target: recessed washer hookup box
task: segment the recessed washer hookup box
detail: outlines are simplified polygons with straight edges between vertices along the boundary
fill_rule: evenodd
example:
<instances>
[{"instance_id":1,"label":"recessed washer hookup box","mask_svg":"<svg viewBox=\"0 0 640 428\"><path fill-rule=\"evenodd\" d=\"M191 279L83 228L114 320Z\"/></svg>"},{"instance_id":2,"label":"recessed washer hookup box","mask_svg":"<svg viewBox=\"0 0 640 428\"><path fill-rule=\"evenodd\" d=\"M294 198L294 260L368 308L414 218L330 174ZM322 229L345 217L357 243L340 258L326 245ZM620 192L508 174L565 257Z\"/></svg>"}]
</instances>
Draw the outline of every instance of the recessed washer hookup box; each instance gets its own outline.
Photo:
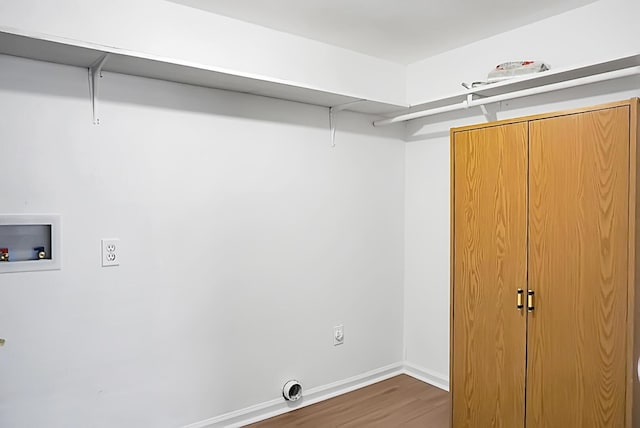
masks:
<instances>
[{"instance_id":1,"label":"recessed washer hookup box","mask_svg":"<svg viewBox=\"0 0 640 428\"><path fill-rule=\"evenodd\" d=\"M0 214L0 273L37 271L48 270L59 270L61 266L61 216L53 214Z\"/></svg>"}]
</instances>

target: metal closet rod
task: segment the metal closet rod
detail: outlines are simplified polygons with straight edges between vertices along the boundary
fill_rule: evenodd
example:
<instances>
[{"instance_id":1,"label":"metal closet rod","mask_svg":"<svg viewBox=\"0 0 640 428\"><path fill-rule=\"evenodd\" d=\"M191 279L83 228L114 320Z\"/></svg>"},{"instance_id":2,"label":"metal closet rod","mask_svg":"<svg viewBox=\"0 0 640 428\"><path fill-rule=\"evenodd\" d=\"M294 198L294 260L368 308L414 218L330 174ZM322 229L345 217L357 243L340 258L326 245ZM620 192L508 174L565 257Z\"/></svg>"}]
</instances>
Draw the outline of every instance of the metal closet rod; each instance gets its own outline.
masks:
<instances>
[{"instance_id":1,"label":"metal closet rod","mask_svg":"<svg viewBox=\"0 0 640 428\"><path fill-rule=\"evenodd\" d=\"M469 101L465 100L459 103L400 115L391 118L378 120L373 122L373 126L384 126L396 123L452 111L468 109L474 107L534 95L595 83L605 81L636 75L640 74L640 66L636 66L627 68L560 82L512 92Z\"/></svg>"}]
</instances>

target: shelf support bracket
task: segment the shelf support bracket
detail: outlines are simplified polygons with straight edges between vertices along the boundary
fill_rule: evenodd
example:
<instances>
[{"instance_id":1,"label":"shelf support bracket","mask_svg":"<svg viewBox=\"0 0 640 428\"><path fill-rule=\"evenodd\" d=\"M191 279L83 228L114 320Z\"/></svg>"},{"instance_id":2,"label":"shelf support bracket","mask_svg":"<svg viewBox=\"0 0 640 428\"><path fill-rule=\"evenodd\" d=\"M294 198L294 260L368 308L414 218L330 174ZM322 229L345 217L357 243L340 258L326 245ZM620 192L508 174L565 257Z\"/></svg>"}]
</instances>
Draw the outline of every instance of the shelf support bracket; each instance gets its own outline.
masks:
<instances>
[{"instance_id":1,"label":"shelf support bracket","mask_svg":"<svg viewBox=\"0 0 640 428\"><path fill-rule=\"evenodd\" d=\"M335 123L336 122L335 117L335 113L346 109L355 104L366 101L365 99L358 100L342 104L330 107L329 108L329 123L330 127L331 147L333 148L336 146L335 141L336 128Z\"/></svg>"},{"instance_id":2,"label":"shelf support bracket","mask_svg":"<svg viewBox=\"0 0 640 428\"><path fill-rule=\"evenodd\" d=\"M329 122L330 128L331 148L335 147L335 134L336 130L335 125L335 116L334 118L335 112L334 107L329 107Z\"/></svg>"},{"instance_id":3,"label":"shelf support bracket","mask_svg":"<svg viewBox=\"0 0 640 428\"><path fill-rule=\"evenodd\" d=\"M474 93L468 93L466 99L466 105L468 106L474 101L473 94Z\"/></svg>"},{"instance_id":4,"label":"shelf support bracket","mask_svg":"<svg viewBox=\"0 0 640 428\"><path fill-rule=\"evenodd\" d=\"M89 87L92 107L93 125L99 125L100 121L98 113L98 103L99 81L102 77L102 69L108 58L110 54L104 54L101 58L88 68L89 78Z\"/></svg>"},{"instance_id":5,"label":"shelf support bracket","mask_svg":"<svg viewBox=\"0 0 640 428\"><path fill-rule=\"evenodd\" d=\"M496 114L494 113L489 112L485 105L483 104L479 104L479 106L483 115L488 122L495 121L497 120ZM473 93L468 93L466 99L466 103L465 108L468 109L476 100ZM479 97L479 99L485 98L483 97Z\"/></svg>"}]
</instances>

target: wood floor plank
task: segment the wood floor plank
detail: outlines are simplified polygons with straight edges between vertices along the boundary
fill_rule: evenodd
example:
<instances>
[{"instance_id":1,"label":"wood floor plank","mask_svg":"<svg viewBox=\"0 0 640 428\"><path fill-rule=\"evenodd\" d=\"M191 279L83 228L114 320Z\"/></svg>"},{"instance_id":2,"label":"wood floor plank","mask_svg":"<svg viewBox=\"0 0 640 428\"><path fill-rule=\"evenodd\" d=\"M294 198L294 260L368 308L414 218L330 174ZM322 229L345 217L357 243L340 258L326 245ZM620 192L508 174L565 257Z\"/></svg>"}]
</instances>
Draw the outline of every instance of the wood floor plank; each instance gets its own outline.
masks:
<instances>
[{"instance_id":1,"label":"wood floor plank","mask_svg":"<svg viewBox=\"0 0 640 428\"><path fill-rule=\"evenodd\" d=\"M251 425L254 428L295 427L339 427L343 428L358 427L412 427L449 428L450 402L449 393L405 375L400 375L358 390Z\"/></svg>"}]
</instances>

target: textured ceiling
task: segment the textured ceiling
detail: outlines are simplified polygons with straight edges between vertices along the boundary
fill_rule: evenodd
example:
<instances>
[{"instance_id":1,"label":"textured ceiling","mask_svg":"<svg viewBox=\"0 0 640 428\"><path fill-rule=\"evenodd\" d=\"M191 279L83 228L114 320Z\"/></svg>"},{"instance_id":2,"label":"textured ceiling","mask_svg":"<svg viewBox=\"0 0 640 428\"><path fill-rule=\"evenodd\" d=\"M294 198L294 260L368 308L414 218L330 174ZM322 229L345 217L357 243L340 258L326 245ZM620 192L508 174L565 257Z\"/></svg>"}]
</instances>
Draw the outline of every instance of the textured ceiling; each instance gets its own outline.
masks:
<instances>
[{"instance_id":1,"label":"textured ceiling","mask_svg":"<svg viewBox=\"0 0 640 428\"><path fill-rule=\"evenodd\" d=\"M408 64L441 52L591 3L596 0L402 0L398 1L362 0L168 0L181 4L288 33L323 42L398 63Z\"/></svg>"}]
</instances>

